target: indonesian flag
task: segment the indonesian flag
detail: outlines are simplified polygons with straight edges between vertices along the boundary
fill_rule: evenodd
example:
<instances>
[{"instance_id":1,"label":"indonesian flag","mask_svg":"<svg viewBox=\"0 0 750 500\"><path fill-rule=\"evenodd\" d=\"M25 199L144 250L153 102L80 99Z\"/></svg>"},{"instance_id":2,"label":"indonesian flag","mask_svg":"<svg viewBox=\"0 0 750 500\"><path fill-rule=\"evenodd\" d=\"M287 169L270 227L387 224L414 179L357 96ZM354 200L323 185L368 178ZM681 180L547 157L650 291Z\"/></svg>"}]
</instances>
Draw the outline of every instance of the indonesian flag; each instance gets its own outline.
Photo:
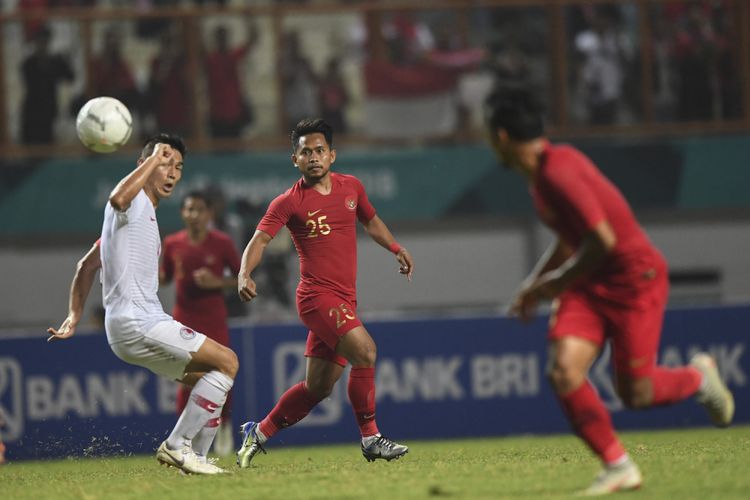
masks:
<instances>
[{"instance_id":1,"label":"indonesian flag","mask_svg":"<svg viewBox=\"0 0 750 500\"><path fill-rule=\"evenodd\" d=\"M397 65L384 61L370 61L365 64L364 70L367 99L365 105L366 118L365 130L369 136L381 138L404 138L448 135L455 131L457 124L457 91L460 74L466 67L475 65L484 55L484 51L480 49L471 49L464 51L456 51L448 53L435 51L428 54L423 63L412 65Z\"/></svg>"}]
</instances>

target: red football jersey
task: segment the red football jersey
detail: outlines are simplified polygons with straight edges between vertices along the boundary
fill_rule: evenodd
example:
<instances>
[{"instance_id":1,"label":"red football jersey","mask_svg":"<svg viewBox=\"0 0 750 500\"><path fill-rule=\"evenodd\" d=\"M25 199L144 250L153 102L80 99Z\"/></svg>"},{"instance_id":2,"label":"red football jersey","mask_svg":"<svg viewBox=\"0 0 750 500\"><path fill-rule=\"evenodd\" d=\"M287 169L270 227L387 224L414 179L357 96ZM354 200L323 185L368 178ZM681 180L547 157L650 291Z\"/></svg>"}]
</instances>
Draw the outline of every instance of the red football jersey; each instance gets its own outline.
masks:
<instances>
[{"instance_id":1,"label":"red football jersey","mask_svg":"<svg viewBox=\"0 0 750 500\"><path fill-rule=\"evenodd\" d=\"M226 268L235 276L240 270L240 258L237 250L229 235L217 230L210 230L204 240L198 244L191 242L185 229L165 237L161 265L161 270L168 280L174 279L176 287L176 301L173 311L173 317L188 326L217 340L216 336L225 337L227 329L227 311L222 289L207 290L197 287L193 277L193 272L203 267L208 268L215 276L223 276Z\"/></svg>"},{"instance_id":2,"label":"red football jersey","mask_svg":"<svg viewBox=\"0 0 750 500\"><path fill-rule=\"evenodd\" d=\"M603 221L607 220L616 235L617 241L606 262L580 283L595 287L594 291L616 298L628 295L654 272L666 272L666 264L661 255L652 244L638 223L629 205L621 193L594 165L583 153L570 146L547 144L538 175L530 190L537 211L541 219L555 231L562 241L573 249L578 249L585 235Z\"/></svg>"},{"instance_id":3,"label":"red football jersey","mask_svg":"<svg viewBox=\"0 0 750 500\"><path fill-rule=\"evenodd\" d=\"M356 301L356 272L357 266L356 223L357 219L363 223L370 221L376 214L360 181L352 176L331 172L332 189L327 196L306 185L302 178L291 188L271 202L266 213L256 228L274 237L282 226L286 225L290 231L300 259L300 282L296 292L299 299L325 292L332 292L348 300Z\"/></svg>"}]
</instances>

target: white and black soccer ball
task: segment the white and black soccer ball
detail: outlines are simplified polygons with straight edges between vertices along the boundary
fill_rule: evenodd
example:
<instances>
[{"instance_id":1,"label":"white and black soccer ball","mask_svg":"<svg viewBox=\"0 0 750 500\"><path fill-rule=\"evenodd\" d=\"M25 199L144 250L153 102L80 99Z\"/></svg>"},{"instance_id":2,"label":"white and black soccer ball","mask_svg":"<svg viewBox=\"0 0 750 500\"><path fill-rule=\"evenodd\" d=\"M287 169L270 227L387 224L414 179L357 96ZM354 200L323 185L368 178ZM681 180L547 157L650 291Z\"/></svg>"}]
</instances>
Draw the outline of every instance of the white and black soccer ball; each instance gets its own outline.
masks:
<instances>
[{"instance_id":1,"label":"white and black soccer ball","mask_svg":"<svg viewBox=\"0 0 750 500\"><path fill-rule=\"evenodd\" d=\"M86 102L77 115L76 126L78 137L87 148L98 153L112 153L128 142L132 132L132 119L130 111L122 102L112 97L97 97Z\"/></svg>"}]
</instances>

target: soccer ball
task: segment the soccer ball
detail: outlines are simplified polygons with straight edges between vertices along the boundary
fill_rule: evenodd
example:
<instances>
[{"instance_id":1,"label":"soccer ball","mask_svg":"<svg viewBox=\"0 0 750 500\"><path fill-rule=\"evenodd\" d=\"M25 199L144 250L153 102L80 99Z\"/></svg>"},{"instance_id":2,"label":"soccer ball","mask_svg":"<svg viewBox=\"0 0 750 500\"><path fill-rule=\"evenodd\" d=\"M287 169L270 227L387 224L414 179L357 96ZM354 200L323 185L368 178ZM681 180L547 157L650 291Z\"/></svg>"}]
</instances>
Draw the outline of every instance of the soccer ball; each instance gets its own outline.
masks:
<instances>
[{"instance_id":1,"label":"soccer ball","mask_svg":"<svg viewBox=\"0 0 750 500\"><path fill-rule=\"evenodd\" d=\"M115 151L125 144L131 136L132 130L132 117L127 107L120 101L111 97L97 97L86 102L77 115L76 122L77 135L83 144L91 150L100 153L110 153Z\"/></svg>"}]
</instances>

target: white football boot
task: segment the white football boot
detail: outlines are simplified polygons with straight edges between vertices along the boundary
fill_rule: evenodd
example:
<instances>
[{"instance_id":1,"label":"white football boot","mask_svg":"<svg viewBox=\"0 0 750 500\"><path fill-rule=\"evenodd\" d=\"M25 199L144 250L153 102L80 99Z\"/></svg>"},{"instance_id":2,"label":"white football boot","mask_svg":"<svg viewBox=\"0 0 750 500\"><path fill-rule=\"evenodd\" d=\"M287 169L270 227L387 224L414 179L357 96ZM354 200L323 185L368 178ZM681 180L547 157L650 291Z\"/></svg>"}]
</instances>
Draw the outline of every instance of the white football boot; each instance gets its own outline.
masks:
<instances>
[{"instance_id":1,"label":"white football boot","mask_svg":"<svg viewBox=\"0 0 750 500\"><path fill-rule=\"evenodd\" d=\"M698 353L692 357L690 364L701 372L703 376L703 380L699 389L696 395L696 400L705 407L714 425L721 427L726 427L730 425L733 418L735 406L734 399L732 394L722 380L718 371L715 361L710 355L703 353Z\"/></svg>"}]
</instances>

